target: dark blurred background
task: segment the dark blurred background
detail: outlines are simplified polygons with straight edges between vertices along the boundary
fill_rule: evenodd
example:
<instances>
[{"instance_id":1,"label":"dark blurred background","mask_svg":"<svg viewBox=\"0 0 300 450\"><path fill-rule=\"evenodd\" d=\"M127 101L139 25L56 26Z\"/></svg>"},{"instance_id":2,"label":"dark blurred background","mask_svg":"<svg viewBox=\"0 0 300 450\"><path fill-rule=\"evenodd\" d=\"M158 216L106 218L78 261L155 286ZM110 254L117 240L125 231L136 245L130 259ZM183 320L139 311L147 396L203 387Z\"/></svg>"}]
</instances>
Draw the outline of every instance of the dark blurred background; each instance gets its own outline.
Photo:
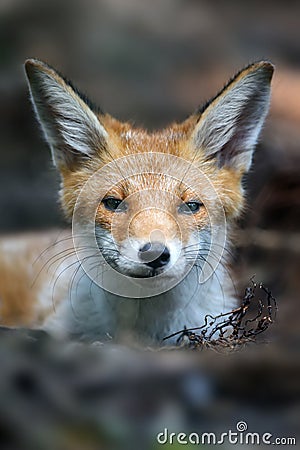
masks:
<instances>
[{"instance_id":1,"label":"dark blurred background","mask_svg":"<svg viewBox=\"0 0 300 450\"><path fill-rule=\"evenodd\" d=\"M1 151L0 174L0 229L3 234L65 226L57 201L58 177L52 166L49 149L43 140L30 104L24 75L23 61L30 56L44 60L59 70L104 110L122 120L131 120L150 129L183 119L199 105L214 95L237 70L255 60L268 59L276 65L271 111L258 146L253 167L247 179L249 208L241 222L241 230L237 236L238 248L235 267L240 282L236 289L242 290L253 275L271 289L279 304L278 324L273 327L269 337L299 348L300 236L300 1L252 1L166 0L0 0L0 107Z\"/></svg>"}]
</instances>

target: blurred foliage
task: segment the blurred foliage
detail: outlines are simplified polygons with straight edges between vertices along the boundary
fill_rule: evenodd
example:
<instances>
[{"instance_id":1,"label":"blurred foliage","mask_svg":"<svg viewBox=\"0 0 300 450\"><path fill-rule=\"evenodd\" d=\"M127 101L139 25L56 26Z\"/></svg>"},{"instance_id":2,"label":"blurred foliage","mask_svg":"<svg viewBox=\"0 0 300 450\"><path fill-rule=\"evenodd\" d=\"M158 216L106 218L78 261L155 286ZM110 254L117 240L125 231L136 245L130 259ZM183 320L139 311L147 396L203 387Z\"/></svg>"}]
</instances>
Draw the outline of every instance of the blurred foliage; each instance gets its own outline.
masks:
<instances>
[{"instance_id":1,"label":"blurred foliage","mask_svg":"<svg viewBox=\"0 0 300 450\"><path fill-rule=\"evenodd\" d=\"M2 449L17 450L55 449L70 450L119 449L126 450L157 449L156 436L166 428L171 432L224 432L235 429L236 423L241 420L248 422L250 431L261 433L269 432L278 437L296 436L300 410L299 361L295 345L286 348L281 344L260 346L224 356L211 351L163 350L158 351L128 348L114 345L87 345L76 343L55 341L41 331L4 329L0 330L0 352L1 366L0 389L0 444Z\"/></svg>"}]
</instances>

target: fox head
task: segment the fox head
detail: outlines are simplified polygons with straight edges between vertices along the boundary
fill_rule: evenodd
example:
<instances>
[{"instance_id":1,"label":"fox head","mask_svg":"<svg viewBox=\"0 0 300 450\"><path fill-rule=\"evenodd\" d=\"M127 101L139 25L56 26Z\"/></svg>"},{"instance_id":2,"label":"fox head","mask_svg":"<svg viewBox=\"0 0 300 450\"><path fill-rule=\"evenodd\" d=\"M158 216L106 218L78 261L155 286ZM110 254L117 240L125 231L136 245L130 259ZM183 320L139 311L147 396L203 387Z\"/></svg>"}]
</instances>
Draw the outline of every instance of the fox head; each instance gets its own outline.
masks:
<instances>
[{"instance_id":1,"label":"fox head","mask_svg":"<svg viewBox=\"0 0 300 450\"><path fill-rule=\"evenodd\" d=\"M200 267L211 247L212 230L220 228L226 221L226 227L233 223L243 208L242 178L250 167L255 146L269 107L270 89L273 67L269 62L259 62L249 66L237 74L218 95L182 123L173 125L159 132L151 133L133 127L97 110L63 78L53 69L40 61L31 59L25 63L34 108L52 153L54 163L61 175L61 203L67 217L71 220L74 213L82 221L92 222L95 229L97 245L111 266L121 273L133 277L151 277L161 275L165 277L177 277L186 271L192 260Z\"/></svg>"}]
</instances>

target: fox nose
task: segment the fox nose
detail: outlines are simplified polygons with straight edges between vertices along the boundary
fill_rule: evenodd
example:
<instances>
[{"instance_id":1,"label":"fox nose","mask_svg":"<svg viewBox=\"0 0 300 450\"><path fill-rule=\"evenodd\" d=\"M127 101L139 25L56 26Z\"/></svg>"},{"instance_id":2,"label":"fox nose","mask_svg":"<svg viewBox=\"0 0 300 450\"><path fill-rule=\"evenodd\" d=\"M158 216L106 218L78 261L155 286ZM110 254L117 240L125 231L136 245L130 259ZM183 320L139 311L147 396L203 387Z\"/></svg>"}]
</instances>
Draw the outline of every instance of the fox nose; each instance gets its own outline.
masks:
<instances>
[{"instance_id":1,"label":"fox nose","mask_svg":"<svg viewBox=\"0 0 300 450\"><path fill-rule=\"evenodd\" d=\"M149 242L140 248L139 253L139 257L141 261L150 267L156 269L164 266L168 264L170 260L170 252L168 248L164 244L157 242L153 242L151 243Z\"/></svg>"}]
</instances>

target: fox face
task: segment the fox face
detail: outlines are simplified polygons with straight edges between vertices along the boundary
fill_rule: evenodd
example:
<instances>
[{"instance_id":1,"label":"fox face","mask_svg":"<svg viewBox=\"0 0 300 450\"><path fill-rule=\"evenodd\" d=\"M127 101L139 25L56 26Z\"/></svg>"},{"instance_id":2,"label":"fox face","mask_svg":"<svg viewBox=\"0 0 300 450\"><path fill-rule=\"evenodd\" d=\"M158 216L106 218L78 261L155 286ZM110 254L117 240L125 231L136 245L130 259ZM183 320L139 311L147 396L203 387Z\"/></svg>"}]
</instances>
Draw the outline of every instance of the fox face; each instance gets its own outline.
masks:
<instances>
[{"instance_id":1,"label":"fox face","mask_svg":"<svg viewBox=\"0 0 300 450\"><path fill-rule=\"evenodd\" d=\"M216 266L226 259L226 248L228 244L228 233L243 208L244 199L242 181L243 176L250 168L253 151L268 110L273 66L267 62L261 62L250 65L235 76L217 96L183 122L154 133L133 127L97 110L65 80L49 66L37 60L27 60L26 69L34 108L52 152L53 161L61 175L60 200L67 218L73 221L73 236L80 236L78 246L91 250L82 260L87 259L96 270L106 264L116 273L134 279L149 279L152 284L169 286L166 280L180 281L194 266L202 274L206 263L209 272L213 272Z\"/></svg>"},{"instance_id":2,"label":"fox face","mask_svg":"<svg viewBox=\"0 0 300 450\"><path fill-rule=\"evenodd\" d=\"M97 207L95 220L97 240L104 256L115 269L126 275L137 277L151 277L161 275L167 277L179 277L189 268L192 255L197 253L200 232L209 225L207 214L203 201L195 192L178 178L161 172L162 168L158 169L151 159L153 155L146 154L135 157L126 158L126 164L122 164L123 171L128 164L138 166L139 175L127 175L133 172L134 167L126 167L127 178L121 181L119 186L109 189ZM170 167L174 161L161 153L156 156L165 167Z\"/></svg>"}]
</instances>

